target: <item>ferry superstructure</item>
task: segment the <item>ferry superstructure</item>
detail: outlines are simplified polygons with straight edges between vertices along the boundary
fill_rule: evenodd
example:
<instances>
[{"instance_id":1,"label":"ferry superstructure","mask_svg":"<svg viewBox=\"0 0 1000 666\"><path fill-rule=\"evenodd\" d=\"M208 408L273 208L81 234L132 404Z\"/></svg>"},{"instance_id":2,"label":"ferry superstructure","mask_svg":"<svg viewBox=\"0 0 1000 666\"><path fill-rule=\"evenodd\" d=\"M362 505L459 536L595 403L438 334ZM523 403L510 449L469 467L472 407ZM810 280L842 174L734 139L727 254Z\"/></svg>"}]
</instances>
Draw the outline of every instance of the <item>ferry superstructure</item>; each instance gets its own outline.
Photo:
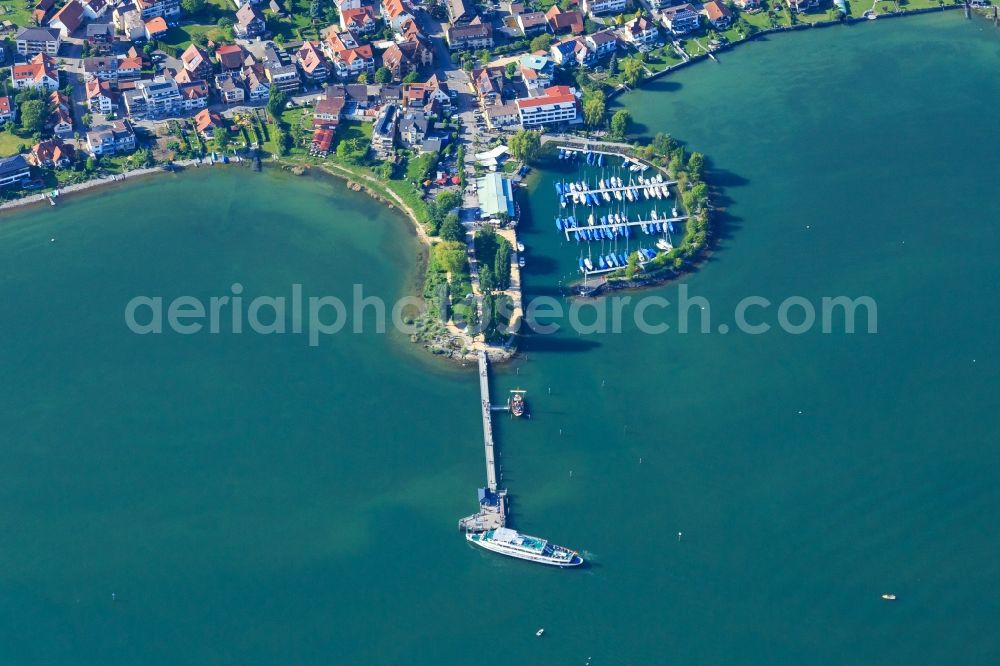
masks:
<instances>
[{"instance_id":1,"label":"ferry superstructure","mask_svg":"<svg viewBox=\"0 0 1000 666\"><path fill-rule=\"evenodd\" d=\"M481 532L466 532L466 540L490 551L516 558L563 568L579 566L585 561L577 552L564 547L551 544L545 539L521 534L510 528L502 527Z\"/></svg>"}]
</instances>

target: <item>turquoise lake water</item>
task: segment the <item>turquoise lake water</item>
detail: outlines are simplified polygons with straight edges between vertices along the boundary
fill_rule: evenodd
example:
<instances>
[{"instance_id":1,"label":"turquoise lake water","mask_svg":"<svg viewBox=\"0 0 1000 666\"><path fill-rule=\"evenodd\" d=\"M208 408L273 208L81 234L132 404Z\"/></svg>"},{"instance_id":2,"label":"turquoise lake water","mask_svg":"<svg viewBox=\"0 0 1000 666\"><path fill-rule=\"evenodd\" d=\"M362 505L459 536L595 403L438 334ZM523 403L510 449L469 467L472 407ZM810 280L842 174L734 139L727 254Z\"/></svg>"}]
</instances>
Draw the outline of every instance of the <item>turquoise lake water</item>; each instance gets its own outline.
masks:
<instances>
[{"instance_id":1,"label":"turquoise lake water","mask_svg":"<svg viewBox=\"0 0 1000 666\"><path fill-rule=\"evenodd\" d=\"M580 571L552 571L471 548L454 528L472 510L484 476L476 373L440 364L397 335L337 334L313 349L302 335L133 335L124 324L124 305L136 295L226 295L238 281L246 295L282 295L300 283L307 294L349 296L353 283L389 300L412 292L418 246L406 219L330 180L231 169L164 177L8 216L0 224L0 421L0 531L0 664L420 663L495 663L719 664L997 663L998 489L997 248L1000 208L991 185L1000 146L990 123L1000 107L1000 32L954 13L784 35L735 50L622 98L645 132L665 131L711 157L713 180L726 188L720 242L710 261L683 282L647 292L677 302L681 285L711 302L712 333L641 335L626 315L622 334L535 336L524 341L525 358L495 372L494 397L525 387L533 418L496 423L514 527L584 551L591 565ZM878 304L878 334L719 334L741 298L871 296ZM528 246L527 297L555 294L574 276L578 251L555 234L554 171L531 177L531 211L520 238Z\"/></svg>"}]
</instances>

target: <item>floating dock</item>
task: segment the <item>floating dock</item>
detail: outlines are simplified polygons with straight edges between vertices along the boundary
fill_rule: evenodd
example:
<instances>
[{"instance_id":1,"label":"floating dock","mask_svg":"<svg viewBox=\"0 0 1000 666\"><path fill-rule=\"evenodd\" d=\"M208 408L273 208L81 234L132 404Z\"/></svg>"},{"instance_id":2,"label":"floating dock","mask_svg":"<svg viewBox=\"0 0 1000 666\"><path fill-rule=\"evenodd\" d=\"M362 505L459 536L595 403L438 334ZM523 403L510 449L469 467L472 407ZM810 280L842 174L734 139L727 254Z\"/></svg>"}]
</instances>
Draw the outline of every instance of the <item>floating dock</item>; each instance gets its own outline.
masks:
<instances>
[{"instance_id":1,"label":"floating dock","mask_svg":"<svg viewBox=\"0 0 1000 666\"><path fill-rule=\"evenodd\" d=\"M507 490L498 488L498 469L494 456L495 450L492 429L492 411L490 398L487 353L481 349L478 354L482 418L486 467L487 486L479 489L480 512L459 520L459 528L468 531L481 531L503 527L506 521Z\"/></svg>"},{"instance_id":2,"label":"floating dock","mask_svg":"<svg viewBox=\"0 0 1000 666\"><path fill-rule=\"evenodd\" d=\"M607 229L613 230L623 226L634 227L640 227L644 224L656 224L672 222L681 222L687 220L690 216L685 215L667 218L639 220L630 220L626 222L605 224L583 224L576 226L562 229L567 241L572 240L571 233L588 229L600 231ZM598 240L608 240L605 236ZM652 235L663 233L659 231Z\"/></svg>"}]
</instances>

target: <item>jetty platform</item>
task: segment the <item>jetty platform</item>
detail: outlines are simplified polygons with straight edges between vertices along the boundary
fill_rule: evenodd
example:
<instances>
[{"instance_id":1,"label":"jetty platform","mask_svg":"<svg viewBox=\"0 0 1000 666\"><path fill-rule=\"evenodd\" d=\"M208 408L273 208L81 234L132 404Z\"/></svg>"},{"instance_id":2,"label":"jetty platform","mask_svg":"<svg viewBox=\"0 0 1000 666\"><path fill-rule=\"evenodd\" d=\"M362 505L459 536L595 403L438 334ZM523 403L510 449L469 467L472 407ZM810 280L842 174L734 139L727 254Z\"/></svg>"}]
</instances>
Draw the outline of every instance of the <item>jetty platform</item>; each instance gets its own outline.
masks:
<instances>
[{"instance_id":1,"label":"jetty platform","mask_svg":"<svg viewBox=\"0 0 1000 666\"><path fill-rule=\"evenodd\" d=\"M629 220L628 222L605 224L583 224L574 227L564 228L563 230L566 240L571 240L570 234L578 230L583 230L588 229L593 230L616 229L622 226L635 227L640 227L644 224L654 224L672 222L680 222L689 219L689 215L678 216L653 220L654 219L645 219Z\"/></svg>"},{"instance_id":2,"label":"jetty platform","mask_svg":"<svg viewBox=\"0 0 1000 666\"><path fill-rule=\"evenodd\" d=\"M506 524L507 502L507 490L498 488L498 480L502 475L502 471L498 472L499 467L495 460L495 451L492 427L492 411L490 399L488 362L485 350L479 350L478 357L482 418L487 486L479 489L479 499L480 509L478 513L462 518L459 522L459 528L468 531L482 531L502 527Z\"/></svg>"}]
</instances>

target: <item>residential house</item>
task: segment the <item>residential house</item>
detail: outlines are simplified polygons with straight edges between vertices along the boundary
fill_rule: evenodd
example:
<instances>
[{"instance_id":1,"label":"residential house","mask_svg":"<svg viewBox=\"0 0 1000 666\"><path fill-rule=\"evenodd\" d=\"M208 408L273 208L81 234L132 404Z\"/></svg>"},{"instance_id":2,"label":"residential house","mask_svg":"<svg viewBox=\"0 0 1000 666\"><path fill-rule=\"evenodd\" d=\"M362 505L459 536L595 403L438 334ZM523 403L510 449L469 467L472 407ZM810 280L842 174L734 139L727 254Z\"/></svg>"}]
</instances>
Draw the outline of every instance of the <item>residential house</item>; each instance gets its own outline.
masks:
<instances>
[{"instance_id":1,"label":"residential house","mask_svg":"<svg viewBox=\"0 0 1000 666\"><path fill-rule=\"evenodd\" d=\"M544 12L528 12L526 13L517 14L515 19L519 28L524 36L528 37L543 33L548 30L548 21Z\"/></svg>"},{"instance_id":2,"label":"residential house","mask_svg":"<svg viewBox=\"0 0 1000 666\"><path fill-rule=\"evenodd\" d=\"M223 71L240 71L243 67L247 54L242 46L235 44L219 46L215 52L216 57Z\"/></svg>"},{"instance_id":3,"label":"residential house","mask_svg":"<svg viewBox=\"0 0 1000 666\"><path fill-rule=\"evenodd\" d=\"M118 70L118 58L111 56L98 56L83 59L82 67L85 81L96 79L103 81L117 81Z\"/></svg>"},{"instance_id":4,"label":"residential house","mask_svg":"<svg viewBox=\"0 0 1000 666\"><path fill-rule=\"evenodd\" d=\"M619 43L617 37L613 31L609 30L604 30L586 36L584 39L589 49L593 51L597 59L608 56L616 51Z\"/></svg>"},{"instance_id":5,"label":"residential house","mask_svg":"<svg viewBox=\"0 0 1000 666\"><path fill-rule=\"evenodd\" d=\"M127 112L134 117L148 117L155 118L175 113L180 110L183 99L177 83L171 78L162 75L152 79L137 81L133 90L127 91L123 96L126 106Z\"/></svg>"},{"instance_id":6,"label":"residential house","mask_svg":"<svg viewBox=\"0 0 1000 666\"><path fill-rule=\"evenodd\" d=\"M581 0L581 7L583 12L592 16L608 14L616 14L624 12L626 8L627 0Z\"/></svg>"},{"instance_id":7,"label":"residential house","mask_svg":"<svg viewBox=\"0 0 1000 666\"><path fill-rule=\"evenodd\" d=\"M51 56L57 55L62 37L58 30L50 28L23 28L15 35L16 49L17 53L26 57L41 53Z\"/></svg>"},{"instance_id":8,"label":"residential house","mask_svg":"<svg viewBox=\"0 0 1000 666\"><path fill-rule=\"evenodd\" d=\"M180 59L185 70L190 73L193 77L203 79L211 76L213 72L213 68L209 54L197 45L193 43L183 52Z\"/></svg>"},{"instance_id":9,"label":"residential house","mask_svg":"<svg viewBox=\"0 0 1000 666\"><path fill-rule=\"evenodd\" d=\"M801 12L806 11L819 5L819 0L784 0L792 11Z\"/></svg>"},{"instance_id":10,"label":"residential house","mask_svg":"<svg viewBox=\"0 0 1000 666\"><path fill-rule=\"evenodd\" d=\"M515 101L504 104L501 104L489 107L485 110L486 123L489 128L495 130L514 125L520 124L520 118L519 107Z\"/></svg>"},{"instance_id":11,"label":"residential house","mask_svg":"<svg viewBox=\"0 0 1000 666\"><path fill-rule=\"evenodd\" d=\"M545 13L550 31L555 34L582 34L585 28L585 24L583 14L577 10L565 11L561 10L558 5L554 5Z\"/></svg>"},{"instance_id":12,"label":"residential house","mask_svg":"<svg viewBox=\"0 0 1000 666\"><path fill-rule=\"evenodd\" d=\"M242 77L247 87L247 94L250 101L257 102L265 101L269 98L271 85L266 73L265 67L260 64L254 64L245 67L242 73Z\"/></svg>"},{"instance_id":13,"label":"residential house","mask_svg":"<svg viewBox=\"0 0 1000 666\"><path fill-rule=\"evenodd\" d=\"M236 20L233 27L235 36L244 39L249 39L260 36L266 32L266 24L263 17L258 10L253 7L250 3L246 3L236 13Z\"/></svg>"},{"instance_id":14,"label":"residential house","mask_svg":"<svg viewBox=\"0 0 1000 666\"><path fill-rule=\"evenodd\" d=\"M661 20L664 26L674 34L685 34L699 28L700 22L700 16L691 4L683 4L669 7L661 13Z\"/></svg>"},{"instance_id":15,"label":"residential house","mask_svg":"<svg viewBox=\"0 0 1000 666\"><path fill-rule=\"evenodd\" d=\"M166 19L174 19L179 17L181 11L180 4L180 0L134 0L134 7L140 14L143 20L147 21L152 18L157 17L162 17Z\"/></svg>"},{"instance_id":16,"label":"residential house","mask_svg":"<svg viewBox=\"0 0 1000 666\"><path fill-rule=\"evenodd\" d=\"M530 54L527 54L522 56L518 62L519 70L523 81L526 87L530 90L536 88L545 88L550 86L554 75L554 62L548 57Z\"/></svg>"},{"instance_id":17,"label":"residential house","mask_svg":"<svg viewBox=\"0 0 1000 666\"><path fill-rule=\"evenodd\" d=\"M474 22L464 25L460 25L449 28L447 32L448 45L451 50L480 49L491 48L494 44L492 24L482 23L477 18Z\"/></svg>"},{"instance_id":18,"label":"residential house","mask_svg":"<svg viewBox=\"0 0 1000 666\"><path fill-rule=\"evenodd\" d=\"M84 22L84 8L82 4L76 0L70 0L53 16L49 23L50 27L59 31L62 38L69 37L71 33L75 32Z\"/></svg>"},{"instance_id":19,"label":"residential house","mask_svg":"<svg viewBox=\"0 0 1000 666\"><path fill-rule=\"evenodd\" d=\"M470 22L477 17L475 6L472 0L447 0L446 6L449 21L453 26L464 24Z\"/></svg>"},{"instance_id":20,"label":"residential house","mask_svg":"<svg viewBox=\"0 0 1000 666\"><path fill-rule=\"evenodd\" d=\"M82 1L85 17L90 20L96 20L100 18L111 8L112 4L109 0L86 0Z\"/></svg>"},{"instance_id":21,"label":"residential house","mask_svg":"<svg viewBox=\"0 0 1000 666\"><path fill-rule=\"evenodd\" d=\"M348 9L343 11L340 15L340 27L342 31L351 31L360 34L369 34L373 32L377 29L378 22L374 9L366 5L355 9Z\"/></svg>"},{"instance_id":22,"label":"residential house","mask_svg":"<svg viewBox=\"0 0 1000 666\"><path fill-rule=\"evenodd\" d=\"M131 53L136 49L130 49L129 54L124 57L119 59L117 65L117 79L119 82L140 79L145 62L142 55L135 55Z\"/></svg>"},{"instance_id":23,"label":"residential house","mask_svg":"<svg viewBox=\"0 0 1000 666\"><path fill-rule=\"evenodd\" d=\"M659 40L659 31L656 25L650 18L645 15L641 15L625 23L621 32L622 38L627 42L636 46L652 44Z\"/></svg>"},{"instance_id":24,"label":"residential house","mask_svg":"<svg viewBox=\"0 0 1000 666\"><path fill-rule=\"evenodd\" d=\"M72 164L75 153L73 145L66 143L60 138L53 138L39 143L32 147L27 160L35 166L49 168L64 168Z\"/></svg>"},{"instance_id":25,"label":"residential house","mask_svg":"<svg viewBox=\"0 0 1000 666\"><path fill-rule=\"evenodd\" d=\"M761 7L761 0L734 0L734 4L739 8L745 11L752 12L758 11Z\"/></svg>"},{"instance_id":26,"label":"residential house","mask_svg":"<svg viewBox=\"0 0 1000 666\"><path fill-rule=\"evenodd\" d=\"M394 102L383 107L374 121L371 142L371 146L378 157L383 159L391 156L394 151L396 129L399 121L400 109Z\"/></svg>"},{"instance_id":27,"label":"residential house","mask_svg":"<svg viewBox=\"0 0 1000 666\"><path fill-rule=\"evenodd\" d=\"M585 67L593 66L597 60L597 52L589 46L586 37L576 37L553 44L550 48L550 53L555 63L563 67L578 65Z\"/></svg>"},{"instance_id":28,"label":"residential house","mask_svg":"<svg viewBox=\"0 0 1000 666\"><path fill-rule=\"evenodd\" d=\"M90 154L96 156L131 152L136 146L136 136L132 125L128 119L123 120L117 120L107 125L101 125L94 128L86 134L87 149Z\"/></svg>"},{"instance_id":29,"label":"residential house","mask_svg":"<svg viewBox=\"0 0 1000 666\"><path fill-rule=\"evenodd\" d=\"M702 5L702 14L704 14L711 25L715 28L721 30L727 29L730 25L732 21L732 14L729 9L717 0L710 0Z\"/></svg>"},{"instance_id":30,"label":"residential house","mask_svg":"<svg viewBox=\"0 0 1000 666\"><path fill-rule=\"evenodd\" d=\"M374 53L371 45L366 44L349 48L345 48L334 51L333 58L334 71L339 78L344 79L354 78L363 73L369 75L374 73L375 69Z\"/></svg>"},{"instance_id":31,"label":"residential house","mask_svg":"<svg viewBox=\"0 0 1000 666\"><path fill-rule=\"evenodd\" d=\"M23 155L13 155L15 156L4 158L0 158L0 188L6 188L12 186L23 186L30 176L30 166Z\"/></svg>"},{"instance_id":32,"label":"residential house","mask_svg":"<svg viewBox=\"0 0 1000 666\"><path fill-rule=\"evenodd\" d=\"M178 91L181 97L179 104L179 111L184 112L188 112L204 108L208 106L209 96L209 87L207 82L203 80L197 80L180 83L178 83Z\"/></svg>"},{"instance_id":33,"label":"residential house","mask_svg":"<svg viewBox=\"0 0 1000 666\"><path fill-rule=\"evenodd\" d=\"M206 140L211 139L216 129L221 128L227 129L221 116L207 109L203 109L196 114L193 119L195 126L197 132Z\"/></svg>"},{"instance_id":34,"label":"residential house","mask_svg":"<svg viewBox=\"0 0 1000 666\"><path fill-rule=\"evenodd\" d=\"M165 18L157 16L149 19L144 22L144 33L147 40L155 40L164 35L168 32L169 28Z\"/></svg>"},{"instance_id":35,"label":"residential house","mask_svg":"<svg viewBox=\"0 0 1000 666\"><path fill-rule=\"evenodd\" d=\"M108 23L92 23L86 26L86 38L91 47L92 51L101 52L107 52L113 44L114 40L114 28L112 24Z\"/></svg>"},{"instance_id":36,"label":"residential house","mask_svg":"<svg viewBox=\"0 0 1000 666\"><path fill-rule=\"evenodd\" d=\"M293 64L283 64L271 61L265 63L266 75L270 85L285 93L293 93L299 90L300 84L300 77L297 67Z\"/></svg>"},{"instance_id":37,"label":"residential house","mask_svg":"<svg viewBox=\"0 0 1000 666\"><path fill-rule=\"evenodd\" d=\"M408 6L404 2L404 0L382 0L382 16L387 25L391 27L394 31L398 32L406 21L413 18Z\"/></svg>"},{"instance_id":38,"label":"residential house","mask_svg":"<svg viewBox=\"0 0 1000 666\"><path fill-rule=\"evenodd\" d=\"M39 0L34 6L32 13L32 19L36 25L43 25L46 21L55 5L55 0Z\"/></svg>"},{"instance_id":39,"label":"residential house","mask_svg":"<svg viewBox=\"0 0 1000 666\"><path fill-rule=\"evenodd\" d=\"M432 64L433 58L433 52L427 45L418 40L399 42L391 46L382 53L382 64L391 71L395 79L400 80L411 72L419 69L424 66Z\"/></svg>"},{"instance_id":40,"label":"residential house","mask_svg":"<svg viewBox=\"0 0 1000 666\"><path fill-rule=\"evenodd\" d=\"M0 96L0 123L5 122L11 122L15 120L16 116L17 106L12 104L11 96Z\"/></svg>"},{"instance_id":41,"label":"residential house","mask_svg":"<svg viewBox=\"0 0 1000 666\"><path fill-rule=\"evenodd\" d=\"M237 72L231 71L226 71L215 76L215 85L221 101L228 105L243 103L246 97L246 93L241 80Z\"/></svg>"},{"instance_id":42,"label":"residential house","mask_svg":"<svg viewBox=\"0 0 1000 666\"><path fill-rule=\"evenodd\" d=\"M50 92L59 89L59 74L54 59L43 53L37 53L28 63L16 64L11 67L11 82L14 88L18 90L29 88L40 88Z\"/></svg>"},{"instance_id":43,"label":"residential house","mask_svg":"<svg viewBox=\"0 0 1000 666\"><path fill-rule=\"evenodd\" d=\"M413 83L404 85L403 96L404 104L408 107L422 108L428 116L439 115L441 111L451 109L452 105L450 93L447 83L440 81L436 74L423 83Z\"/></svg>"},{"instance_id":44,"label":"residential house","mask_svg":"<svg viewBox=\"0 0 1000 666\"><path fill-rule=\"evenodd\" d=\"M412 148L421 145L431 129L432 123L422 110L414 109L408 109L403 113L398 125L398 132L400 141L405 147Z\"/></svg>"},{"instance_id":45,"label":"residential house","mask_svg":"<svg viewBox=\"0 0 1000 666\"><path fill-rule=\"evenodd\" d=\"M50 94L49 105L52 110L47 121L47 126L50 127L55 135L61 138L69 138L73 136L73 118L70 112L70 102L68 97L57 91L54 91Z\"/></svg>"},{"instance_id":46,"label":"residential house","mask_svg":"<svg viewBox=\"0 0 1000 666\"><path fill-rule=\"evenodd\" d=\"M326 81L329 77L330 70L328 61L319 44L315 42L305 41L296 54L296 58L306 80L316 83Z\"/></svg>"},{"instance_id":47,"label":"residential house","mask_svg":"<svg viewBox=\"0 0 1000 666\"><path fill-rule=\"evenodd\" d=\"M133 9L129 10L123 10L117 7L112 14L113 23L118 31L123 33L125 41L134 41L146 38L146 27L139 11Z\"/></svg>"},{"instance_id":48,"label":"residential house","mask_svg":"<svg viewBox=\"0 0 1000 666\"><path fill-rule=\"evenodd\" d=\"M521 124L523 128L533 128L545 125L551 125L576 122L579 117L579 102L573 89L568 86L553 86L546 89L538 96L516 100Z\"/></svg>"},{"instance_id":49,"label":"residential house","mask_svg":"<svg viewBox=\"0 0 1000 666\"><path fill-rule=\"evenodd\" d=\"M106 115L112 113L115 109L117 96L112 90L110 82L94 78L86 81L85 88L88 107L91 113L98 113Z\"/></svg>"},{"instance_id":50,"label":"residential house","mask_svg":"<svg viewBox=\"0 0 1000 666\"><path fill-rule=\"evenodd\" d=\"M340 121L341 115L346 104L346 99L342 96L328 96L317 101L314 109L313 120L313 128L319 128L332 129L337 127Z\"/></svg>"},{"instance_id":51,"label":"residential house","mask_svg":"<svg viewBox=\"0 0 1000 666\"><path fill-rule=\"evenodd\" d=\"M505 68L497 67L475 68L471 73L472 85L481 106L485 108L503 103L504 91L508 83L505 73Z\"/></svg>"}]
</instances>

